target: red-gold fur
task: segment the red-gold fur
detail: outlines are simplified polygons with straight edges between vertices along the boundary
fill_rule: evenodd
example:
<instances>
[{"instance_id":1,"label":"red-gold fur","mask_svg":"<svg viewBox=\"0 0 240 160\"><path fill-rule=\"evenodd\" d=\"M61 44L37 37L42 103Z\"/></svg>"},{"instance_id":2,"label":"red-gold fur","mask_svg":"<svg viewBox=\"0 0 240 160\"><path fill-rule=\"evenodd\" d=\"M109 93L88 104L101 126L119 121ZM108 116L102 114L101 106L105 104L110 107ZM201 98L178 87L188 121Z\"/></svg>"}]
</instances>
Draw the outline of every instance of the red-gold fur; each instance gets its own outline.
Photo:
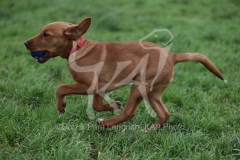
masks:
<instances>
[{"instance_id":1,"label":"red-gold fur","mask_svg":"<svg viewBox=\"0 0 240 160\"><path fill-rule=\"evenodd\" d=\"M57 98L57 105L59 112L64 113L66 103L64 99L66 95L75 94L85 95L94 94L93 104L93 108L98 111L111 111L120 107L120 103L116 102L108 104L103 103L105 93L116 89L129 83L133 82L129 99L122 113L116 117L111 119L102 119L97 122L104 127L109 127L116 125L132 118L135 114L139 104L145 98L158 116L158 121L150 129L156 128L162 126L168 119L170 115L163 103L161 96L168 85L173 79L174 73L174 65L179 62L190 61L196 61L200 62L211 72L224 81L222 74L206 56L198 53L173 54L156 44L148 42L128 42L124 43L106 42L99 42L91 40L85 40L82 48L68 58L67 55L83 37L83 35L87 30L91 23L91 18L86 18L81 22L74 24L59 22L51 23L43 27L39 34L25 42L27 49L31 51L46 51L47 55L43 60L39 60L40 63L44 63L50 58L58 56L68 59L68 68L73 78L77 82L73 84L60 85L56 92Z\"/></svg>"}]
</instances>

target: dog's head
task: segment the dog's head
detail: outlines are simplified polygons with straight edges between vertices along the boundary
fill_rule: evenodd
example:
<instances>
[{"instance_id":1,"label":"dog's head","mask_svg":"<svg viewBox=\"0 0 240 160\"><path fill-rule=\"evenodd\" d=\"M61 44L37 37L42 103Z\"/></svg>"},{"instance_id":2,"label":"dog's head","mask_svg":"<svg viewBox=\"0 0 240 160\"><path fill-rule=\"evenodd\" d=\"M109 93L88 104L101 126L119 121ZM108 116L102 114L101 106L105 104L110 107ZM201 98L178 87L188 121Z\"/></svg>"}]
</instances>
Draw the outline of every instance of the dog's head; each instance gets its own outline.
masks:
<instances>
[{"instance_id":1,"label":"dog's head","mask_svg":"<svg viewBox=\"0 0 240 160\"><path fill-rule=\"evenodd\" d=\"M72 24L65 22L56 22L48 24L42 28L41 32L39 34L32 38L24 42L25 45L28 50L30 50L32 56L37 59L39 63L43 63L47 61L49 59L57 56L61 56L63 58L67 58L67 54L71 51L73 45L73 41L78 39L87 31L90 26L91 22L91 18L87 18L82 21L76 24Z\"/></svg>"}]
</instances>

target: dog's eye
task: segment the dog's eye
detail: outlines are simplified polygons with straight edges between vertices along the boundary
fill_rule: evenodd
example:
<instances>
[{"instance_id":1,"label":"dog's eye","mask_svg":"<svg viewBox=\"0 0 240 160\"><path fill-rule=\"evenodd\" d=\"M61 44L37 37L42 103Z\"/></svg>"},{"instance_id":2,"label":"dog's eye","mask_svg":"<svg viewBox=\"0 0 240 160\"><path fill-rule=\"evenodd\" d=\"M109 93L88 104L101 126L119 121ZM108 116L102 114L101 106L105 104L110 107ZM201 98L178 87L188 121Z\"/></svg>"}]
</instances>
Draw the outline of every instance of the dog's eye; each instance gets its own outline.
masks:
<instances>
[{"instance_id":1,"label":"dog's eye","mask_svg":"<svg viewBox=\"0 0 240 160\"><path fill-rule=\"evenodd\" d=\"M43 37L45 37L45 38L50 36L51 35L45 32L43 33Z\"/></svg>"}]
</instances>

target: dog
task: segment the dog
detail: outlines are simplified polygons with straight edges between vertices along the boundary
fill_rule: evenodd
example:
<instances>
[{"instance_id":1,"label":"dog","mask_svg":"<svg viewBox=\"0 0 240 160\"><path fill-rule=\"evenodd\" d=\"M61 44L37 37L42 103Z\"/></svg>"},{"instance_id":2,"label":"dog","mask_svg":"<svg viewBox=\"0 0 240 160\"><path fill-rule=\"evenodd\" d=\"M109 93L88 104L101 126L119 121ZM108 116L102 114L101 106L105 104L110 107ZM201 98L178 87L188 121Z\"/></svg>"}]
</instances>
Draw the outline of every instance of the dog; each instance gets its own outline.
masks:
<instances>
[{"instance_id":1,"label":"dog","mask_svg":"<svg viewBox=\"0 0 240 160\"><path fill-rule=\"evenodd\" d=\"M59 56L67 60L69 71L76 84L66 84L59 86L56 91L57 103L57 108L60 113L64 113L66 106L65 96L73 94L86 95L94 95L92 106L95 111L112 111L121 108L121 103L118 101L106 104L104 102L104 97L106 93L119 88L132 82L131 90L128 101L121 114L112 119L105 119L101 118L96 121L101 127L110 127L117 125L130 119L134 116L141 101L145 99L156 113L158 118L157 122L148 128L148 130L162 127L165 122L169 119L170 115L162 100L161 96L174 77L174 65L180 62L195 61L202 63L209 71L222 80L226 81L222 74L212 62L205 55L198 53L183 53L179 54L170 52L164 48L154 43L141 41L137 42L100 42L85 39L83 35L87 31L91 24L92 18L87 18L78 23L74 24L66 22L55 22L45 25L39 34L32 38L24 42L26 48L30 51L32 56L40 63L44 63L51 58Z\"/></svg>"}]
</instances>

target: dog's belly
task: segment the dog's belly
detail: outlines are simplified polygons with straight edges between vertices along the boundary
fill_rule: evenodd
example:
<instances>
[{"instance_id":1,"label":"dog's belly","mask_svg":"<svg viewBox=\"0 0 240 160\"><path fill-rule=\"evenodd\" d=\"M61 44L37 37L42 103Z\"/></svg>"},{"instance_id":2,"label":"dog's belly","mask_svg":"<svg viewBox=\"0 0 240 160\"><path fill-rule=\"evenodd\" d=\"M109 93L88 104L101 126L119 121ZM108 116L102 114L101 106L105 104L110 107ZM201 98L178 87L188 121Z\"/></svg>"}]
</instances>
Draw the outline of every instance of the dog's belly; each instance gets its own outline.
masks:
<instances>
[{"instance_id":1,"label":"dog's belly","mask_svg":"<svg viewBox=\"0 0 240 160\"><path fill-rule=\"evenodd\" d=\"M130 83L134 82L134 77L139 73L131 72L131 70L127 71L126 70L122 70L121 72L117 70L107 70L110 72L104 72L99 75L98 80L98 88L100 92L108 92L114 90ZM109 74L106 74L107 73Z\"/></svg>"}]
</instances>

